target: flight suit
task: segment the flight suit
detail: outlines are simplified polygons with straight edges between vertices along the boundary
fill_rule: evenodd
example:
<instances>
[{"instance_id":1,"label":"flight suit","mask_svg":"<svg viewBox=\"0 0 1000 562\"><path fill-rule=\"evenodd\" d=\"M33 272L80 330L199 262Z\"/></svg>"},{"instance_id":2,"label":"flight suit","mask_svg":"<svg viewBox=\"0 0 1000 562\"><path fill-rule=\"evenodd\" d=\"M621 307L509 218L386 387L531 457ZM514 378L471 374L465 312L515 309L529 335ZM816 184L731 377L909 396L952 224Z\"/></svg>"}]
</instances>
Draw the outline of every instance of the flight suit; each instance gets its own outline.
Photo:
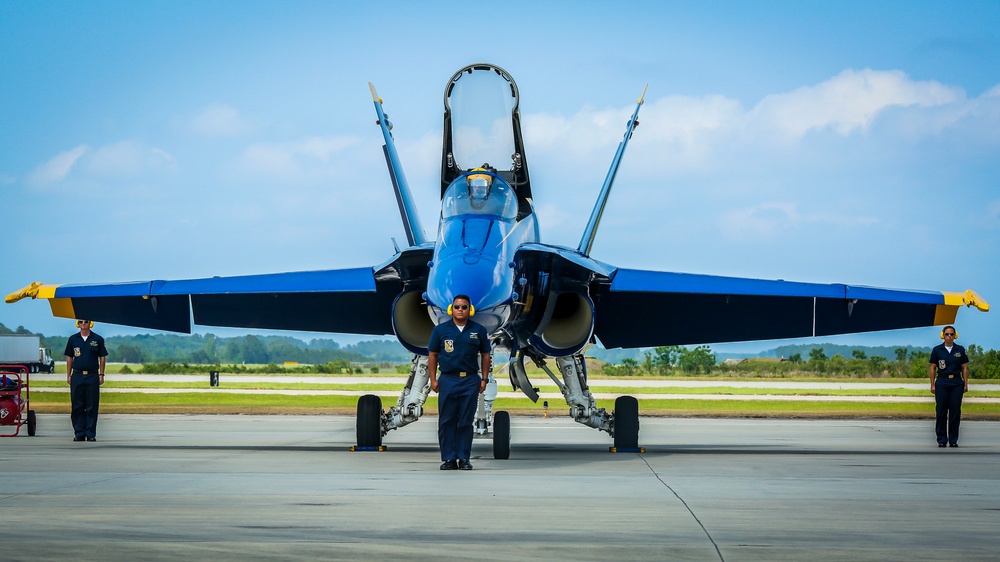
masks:
<instances>
[{"instance_id":1,"label":"flight suit","mask_svg":"<svg viewBox=\"0 0 1000 562\"><path fill-rule=\"evenodd\" d=\"M78 332L69 337L64 353L65 357L73 357L70 389L71 393L71 420L76 438L95 438L98 418L100 393L100 381L99 376L100 358L108 355L103 338L92 331L86 340Z\"/></svg>"},{"instance_id":2,"label":"flight suit","mask_svg":"<svg viewBox=\"0 0 1000 562\"><path fill-rule=\"evenodd\" d=\"M469 320L462 331L453 321L444 322L433 329L428 346L429 351L438 353L438 364L440 369L438 406L439 414L439 441L442 461L457 460L466 460L470 458L474 431L473 420L482 379L479 373L481 365L480 354L487 354L491 352L488 333L482 325Z\"/></svg>"},{"instance_id":3,"label":"flight suit","mask_svg":"<svg viewBox=\"0 0 1000 562\"><path fill-rule=\"evenodd\" d=\"M954 343L950 354L943 343L932 349L929 362L937 365L935 384L936 416L936 427L937 443L944 444L949 443L954 445L958 442L961 411L961 407L965 384L962 366L969 362L967 353L963 346Z\"/></svg>"}]
</instances>

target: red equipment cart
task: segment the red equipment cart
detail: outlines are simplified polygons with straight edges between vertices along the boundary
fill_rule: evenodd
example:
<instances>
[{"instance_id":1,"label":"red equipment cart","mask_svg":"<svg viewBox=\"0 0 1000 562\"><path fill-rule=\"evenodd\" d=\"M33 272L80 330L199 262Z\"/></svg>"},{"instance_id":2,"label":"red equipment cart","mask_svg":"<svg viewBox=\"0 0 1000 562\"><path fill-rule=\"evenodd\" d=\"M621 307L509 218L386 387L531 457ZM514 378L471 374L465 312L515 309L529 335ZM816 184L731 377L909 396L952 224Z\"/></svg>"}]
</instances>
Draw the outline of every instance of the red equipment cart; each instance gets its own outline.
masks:
<instances>
[{"instance_id":1,"label":"red equipment cart","mask_svg":"<svg viewBox=\"0 0 1000 562\"><path fill-rule=\"evenodd\" d=\"M0 365L0 427L14 426L14 433L0 433L0 437L13 437L18 435L22 425L27 425L28 436L34 436L36 432L36 416L35 411L30 409L29 368L22 365Z\"/></svg>"}]
</instances>

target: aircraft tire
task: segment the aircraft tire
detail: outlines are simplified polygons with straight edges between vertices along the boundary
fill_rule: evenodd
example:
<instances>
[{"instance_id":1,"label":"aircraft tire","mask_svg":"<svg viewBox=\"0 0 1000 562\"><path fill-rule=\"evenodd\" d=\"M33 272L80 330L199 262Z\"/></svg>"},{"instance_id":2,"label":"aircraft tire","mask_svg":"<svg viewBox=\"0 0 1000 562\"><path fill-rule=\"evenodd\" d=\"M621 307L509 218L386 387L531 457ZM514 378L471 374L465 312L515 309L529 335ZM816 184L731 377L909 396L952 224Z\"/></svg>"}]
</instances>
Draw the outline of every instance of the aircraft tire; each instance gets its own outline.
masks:
<instances>
[{"instance_id":1,"label":"aircraft tire","mask_svg":"<svg viewBox=\"0 0 1000 562\"><path fill-rule=\"evenodd\" d=\"M357 410L356 430L357 446L362 447L379 447L382 443L381 424L382 406L380 396L370 394L362 396L359 400Z\"/></svg>"},{"instance_id":2,"label":"aircraft tire","mask_svg":"<svg viewBox=\"0 0 1000 562\"><path fill-rule=\"evenodd\" d=\"M508 411L498 411L494 412L493 425L493 450L495 459L504 460L509 459L510 455L510 416Z\"/></svg>"},{"instance_id":3,"label":"aircraft tire","mask_svg":"<svg viewBox=\"0 0 1000 562\"><path fill-rule=\"evenodd\" d=\"M36 425L37 423L35 410L28 410L27 415L27 422L26 420L28 435L31 436L36 436Z\"/></svg>"},{"instance_id":4,"label":"aircraft tire","mask_svg":"<svg viewBox=\"0 0 1000 562\"><path fill-rule=\"evenodd\" d=\"M638 436L639 428L638 405L637 399L631 396L620 396L615 400L614 419L614 447L619 450L626 449L638 449Z\"/></svg>"}]
</instances>

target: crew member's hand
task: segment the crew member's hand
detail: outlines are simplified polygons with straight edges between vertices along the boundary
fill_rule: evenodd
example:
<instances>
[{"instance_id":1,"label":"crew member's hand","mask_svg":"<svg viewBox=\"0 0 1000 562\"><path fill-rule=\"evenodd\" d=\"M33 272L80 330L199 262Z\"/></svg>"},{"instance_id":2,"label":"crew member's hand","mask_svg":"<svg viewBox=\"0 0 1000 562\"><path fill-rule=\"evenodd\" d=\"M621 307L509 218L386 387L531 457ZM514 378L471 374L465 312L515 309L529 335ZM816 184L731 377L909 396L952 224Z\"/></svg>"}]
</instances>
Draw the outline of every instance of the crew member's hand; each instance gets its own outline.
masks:
<instances>
[{"instance_id":1,"label":"crew member's hand","mask_svg":"<svg viewBox=\"0 0 1000 562\"><path fill-rule=\"evenodd\" d=\"M71 373L68 373L67 376L66 380L67 384L71 384Z\"/></svg>"},{"instance_id":2,"label":"crew member's hand","mask_svg":"<svg viewBox=\"0 0 1000 562\"><path fill-rule=\"evenodd\" d=\"M103 385L105 377L102 373L100 376L99 374L99 385Z\"/></svg>"},{"instance_id":3,"label":"crew member's hand","mask_svg":"<svg viewBox=\"0 0 1000 562\"><path fill-rule=\"evenodd\" d=\"M432 379L430 382L430 387L432 392L438 393L439 391L439 384L437 379Z\"/></svg>"},{"instance_id":4,"label":"crew member's hand","mask_svg":"<svg viewBox=\"0 0 1000 562\"><path fill-rule=\"evenodd\" d=\"M936 394L936 386L933 382L931 385L931 389L930 389L932 394Z\"/></svg>"},{"instance_id":5,"label":"crew member's hand","mask_svg":"<svg viewBox=\"0 0 1000 562\"><path fill-rule=\"evenodd\" d=\"M481 382L480 389L480 393L481 393L485 392L487 385L488 380L487 378L483 378Z\"/></svg>"}]
</instances>

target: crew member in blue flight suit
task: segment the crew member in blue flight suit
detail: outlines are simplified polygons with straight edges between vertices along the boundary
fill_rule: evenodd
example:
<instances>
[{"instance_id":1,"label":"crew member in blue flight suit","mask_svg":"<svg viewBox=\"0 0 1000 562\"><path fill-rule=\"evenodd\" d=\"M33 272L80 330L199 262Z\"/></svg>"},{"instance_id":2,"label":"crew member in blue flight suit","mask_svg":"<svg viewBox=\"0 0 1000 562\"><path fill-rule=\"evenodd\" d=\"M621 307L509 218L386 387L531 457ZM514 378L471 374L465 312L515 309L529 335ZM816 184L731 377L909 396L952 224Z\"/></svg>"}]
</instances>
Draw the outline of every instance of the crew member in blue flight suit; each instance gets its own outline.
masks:
<instances>
[{"instance_id":1,"label":"crew member in blue flight suit","mask_svg":"<svg viewBox=\"0 0 1000 562\"><path fill-rule=\"evenodd\" d=\"M64 353L67 367L67 382L70 386L72 407L71 412L71 421L75 432L74 441L96 441L96 430L98 417L100 390L105 378L106 358L108 354L104 340L101 336L91 331L94 322L87 320L78 320L77 325L80 329L79 333L71 335L68 339Z\"/></svg>"},{"instance_id":2,"label":"crew member in blue flight suit","mask_svg":"<svg viewBox=\"0 0 1000 562\"><path fill-rule=\"evenodd\" d=\"M489 335L484 327L469 318L475 313L468 295L456 295L449 309L452 319L436 326L432 332L428 346L429 356L428 366L431 390L438 393L439 427L438 432L442 463L440 470L469 470L473 468L470 460L474 429L473 422L479 393L485 392L491 361ZM437 373L439 364L441 373Z\"/></svg>"},{"instance_id":3,"label":"crew member in blue flight suit","mask_svg":"<svg viewBox=\"0 0 1000 562\"><path fill-rule=\"evenodd\" d=\"M964 393L968 391L968 356L964 347L954 342L958 335L955 327L949 325L942 330L941 335L945 342L933 348L929 359L931 392L936 396L936 434L939 447L958 447L958 442L962 400Z\"/></svg>"}]
</instances>

